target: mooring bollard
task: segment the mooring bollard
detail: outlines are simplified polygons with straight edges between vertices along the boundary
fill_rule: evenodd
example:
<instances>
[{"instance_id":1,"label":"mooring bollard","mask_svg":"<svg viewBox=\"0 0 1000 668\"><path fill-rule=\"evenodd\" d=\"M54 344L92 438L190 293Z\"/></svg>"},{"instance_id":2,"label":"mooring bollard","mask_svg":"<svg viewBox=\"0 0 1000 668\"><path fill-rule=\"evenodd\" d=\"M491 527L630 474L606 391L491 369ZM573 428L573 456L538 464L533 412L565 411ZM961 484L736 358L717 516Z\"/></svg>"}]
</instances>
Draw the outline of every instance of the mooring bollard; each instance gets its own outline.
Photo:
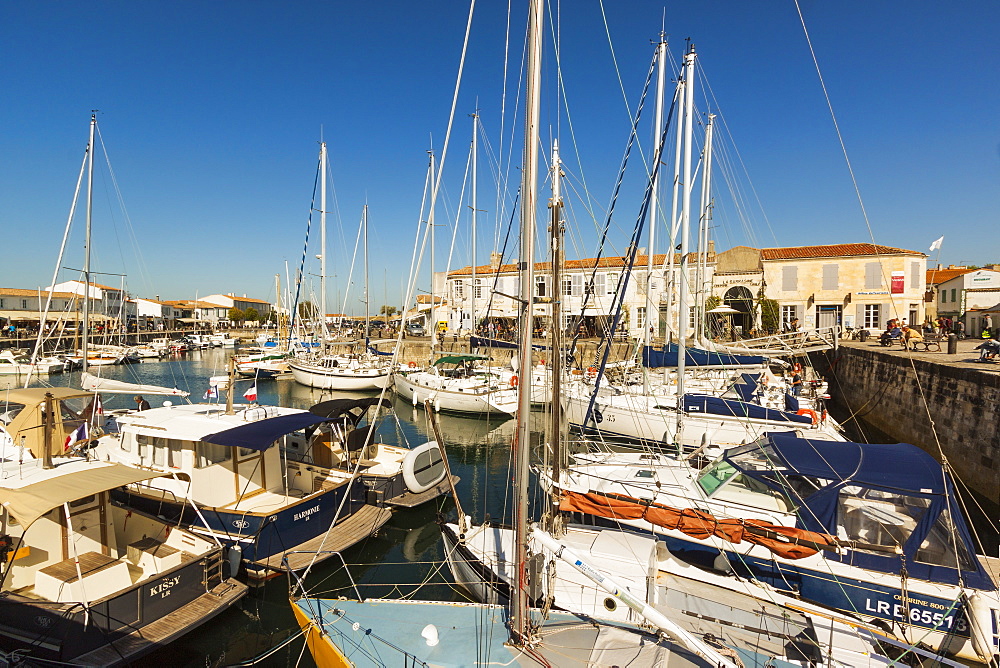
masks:
<instances>
[{"instance_id":1,"label":"mooring bollard","mask_svg":"<svg viewBox=\"0 0 1000 668\"><path fill-rule=\"evenodd\" d=\"M947 352L948 354L953 355L957 353L957 335L953 333L948 335Z\"/></svg>"}]
</instances>

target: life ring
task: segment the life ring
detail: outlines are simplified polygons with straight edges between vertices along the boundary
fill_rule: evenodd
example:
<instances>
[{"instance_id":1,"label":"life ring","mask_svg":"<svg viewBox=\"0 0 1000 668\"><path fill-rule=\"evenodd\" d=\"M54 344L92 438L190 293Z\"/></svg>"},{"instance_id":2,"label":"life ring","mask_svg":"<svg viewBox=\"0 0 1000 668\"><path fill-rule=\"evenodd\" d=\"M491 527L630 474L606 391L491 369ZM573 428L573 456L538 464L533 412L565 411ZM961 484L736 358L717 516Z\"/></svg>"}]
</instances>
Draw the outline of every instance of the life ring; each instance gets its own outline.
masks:
<instances>
[{"instance_id":1,"label":"life ring","mask_svg":"<svg viewBox=\"0 0 1000 668\"><path fill-rule=\"evenodd\" d=\"M401 465L404 483L411 493L418 494L425 491L438 483L444 478L446 473L440 449L435 441L430 441L411 450L405 456Z\"/></svg>"},{"instance_id":2,"label":"life ring","mask_svg":"<svg viewBox=\"0 0 1000 668\"><path fill-rule=\"evenodd\" d=\"M417 364L415 362L411 361L410 361L407 366L412 369L417 368Z\"/></svg>"},{"instance_id":3,"label":"life ring","mask_svg":"<svg viewBox=\"0 0 1000 668\"><path fill-rule=\"evenodd\" d=\"M510 379L509 383L512 388L517 388L518 386L519 380L517 375L512 375Z\"/></svg>"},{"instance_id":4,"label":"life ring","mask_svg":"<svg viewBox=\"0 0 1000 668\"><path fill-rule=\"evenodd\" d=\"M597 370L596 368L591 366L587 368L586 373L589 378L596 378L597 374Z\"/></svg>"},{"instance_id":5,"label":"life ring","mask_svg":"<svg viewBox=\"0 0 1000 668\"><path fill-rule=\"evenodd\" d=\"M818 425L819 417L816 411L812 409L807 408L803 408L798 410L796 414L799 415L809 416L811 419L813 425Z\"/></svg>"}]
</instances>

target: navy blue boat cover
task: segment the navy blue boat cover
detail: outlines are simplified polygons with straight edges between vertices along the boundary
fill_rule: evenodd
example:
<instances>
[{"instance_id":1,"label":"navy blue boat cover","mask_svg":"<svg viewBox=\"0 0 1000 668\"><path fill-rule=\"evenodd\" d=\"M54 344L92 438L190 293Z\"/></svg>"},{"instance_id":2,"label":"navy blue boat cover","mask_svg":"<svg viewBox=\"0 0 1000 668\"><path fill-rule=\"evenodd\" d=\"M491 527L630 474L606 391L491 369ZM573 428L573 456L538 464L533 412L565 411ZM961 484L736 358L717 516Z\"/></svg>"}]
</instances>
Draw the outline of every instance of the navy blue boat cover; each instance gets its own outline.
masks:
<instances>
[{"instance_id":1,"label":"navy blue boat cover","mask_svg":"<svg viewBox=\"0 0 1000 668\"><path fill-rule=\"evenodd\" d=\"M732 416L808 424L812 423L811 417L764 407L753 403L731 399L726 399L710 395L694 394L684 394L683 410L688 413L696 413Z\"/></svg>"},{"instance_id":2,"label":"navy blue boat cover","mask_svg":"<svg viewBox=\"0 0 1000 668\"><path fill-rule=\"evenodd\" d=\"M329 418L320 416L304 411L265 419L243 425L204 436L200 440L204 442L226 446L239 447L262 451L267 449L280 437L306 427L328 421Z\"/></svg>"},{"instance_id":3,"label":"navy blue boat cover","mask_svg":"<svg viewBox=\"0 0 1000 668\"><path fill-rule=\"evenodd\" d=\"M902 547L902 555L887 555L851 550L842 555L828 554L827 558L840 560L880 572L899 573L903 557L909 577L951 584L958 584L958 571L953 567L917 560L916 555L942 512L950 511L958 541L964 545L973 563L972 570L963 570L962 577L967 586L991 591L997 588L976 556L976 548L956 497L952 480L933 457L916 446L904 443L886 444L864 444L799 438L792 432L771 432L756 443L730 449L723 456L744 474L784 493L801 504L797 523L801 528L836 535L840 493L857 493L847 490L872 489L891 495L924 499L929 503L920 521ZM762 468L754 464L751 469L740 465L731 458L770 445L777 459ZM797 476L805 476L821 487L803 498L788 483Z\"/></svg>"},{"instance_id":4,"label":"navy blue boat cover","mask_svg":"<svg viewBox=\"0 0 1000 668\"><path fill-rule=\"evenodd\" d=\"M686 351L685 366L723 366L727 367L748 366L758 366L766 364L769 359L763 356L739 355L713 352L690 347ZM678 362L678 345L674 343L669 343L659 350L651 346L644 347L642 354L642 365L650 368L661 367L676 367Z\"/></svg>"}]
</instances>

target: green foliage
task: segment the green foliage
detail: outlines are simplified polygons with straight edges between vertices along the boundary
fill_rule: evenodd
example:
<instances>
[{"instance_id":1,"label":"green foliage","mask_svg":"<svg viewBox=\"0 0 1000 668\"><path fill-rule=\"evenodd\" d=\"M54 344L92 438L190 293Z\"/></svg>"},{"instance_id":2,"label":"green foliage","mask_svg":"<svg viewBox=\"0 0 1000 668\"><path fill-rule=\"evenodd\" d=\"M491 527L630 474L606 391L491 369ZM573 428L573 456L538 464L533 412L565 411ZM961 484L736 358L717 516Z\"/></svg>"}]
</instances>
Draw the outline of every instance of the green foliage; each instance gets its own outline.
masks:
<instances>
[{"instance_id":1,"label":"green foliage","mask_svg":"<svg viewBox=\"0 0 1000 668\"><path fill-rule=\"evenodd\" d=\"M243 322L246 318L246 314L239 308L234 307L228 310L228 317L231 322Z\"/></svg>"},{"instance_id":2,"label":"green foliage","mask_svg":"<svg viewBox=\"0 0 1000 668\"><path fill-rule=\"evenodd\" d=\"M245 316L246 320L254 322L259 320L260 316L258 311L254 307L250 307L245 311Z\"/></svg>"},{"instance_id":3,"label":"green foliage","mask_svg":"<svg viewBox=\"0 0 1000 668\"><path fill-rule=\"evenodd\" d=\"M779 304L776 300L767 298L760 298L759 303L761 314L762 328L766 331L771 332L778 331L780 324L780 309Z\"/></svg>"},{"instance_id":4,"label":"green foliage","mask_svg":"<svg viewBox=\"0 0 1000 668\"><path fill-rule=\"evenodd\" d=\"M397 311L397 307L388 305L383 305L380 310L380 314L385 316L388 318L393 316Z\"/></svg>"}]
</instances>

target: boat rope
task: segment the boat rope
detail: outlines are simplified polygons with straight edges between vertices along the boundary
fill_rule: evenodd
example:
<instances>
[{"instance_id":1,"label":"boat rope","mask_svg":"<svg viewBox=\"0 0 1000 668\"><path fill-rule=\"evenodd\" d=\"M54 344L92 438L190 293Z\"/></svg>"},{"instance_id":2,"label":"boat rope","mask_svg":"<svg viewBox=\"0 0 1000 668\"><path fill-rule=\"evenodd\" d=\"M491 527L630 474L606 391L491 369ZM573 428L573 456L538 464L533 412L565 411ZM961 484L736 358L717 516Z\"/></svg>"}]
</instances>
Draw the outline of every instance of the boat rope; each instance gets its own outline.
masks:
<instances>
[{"instance_id":1,"label":"boat rope","mask_svg":"<svg viewBox=\"0 0 1000 668\"><path fill-rule=\"evenodd\" d=\"M236 668L246 666L253 666L262 661L272 656L280 650L287 646L305 634L305 630L299 630L288 637L275 646L267 650L263 653L252 658L241 662L236 663L226 664L226 668Z\"/></svg>"}]
</instances>

